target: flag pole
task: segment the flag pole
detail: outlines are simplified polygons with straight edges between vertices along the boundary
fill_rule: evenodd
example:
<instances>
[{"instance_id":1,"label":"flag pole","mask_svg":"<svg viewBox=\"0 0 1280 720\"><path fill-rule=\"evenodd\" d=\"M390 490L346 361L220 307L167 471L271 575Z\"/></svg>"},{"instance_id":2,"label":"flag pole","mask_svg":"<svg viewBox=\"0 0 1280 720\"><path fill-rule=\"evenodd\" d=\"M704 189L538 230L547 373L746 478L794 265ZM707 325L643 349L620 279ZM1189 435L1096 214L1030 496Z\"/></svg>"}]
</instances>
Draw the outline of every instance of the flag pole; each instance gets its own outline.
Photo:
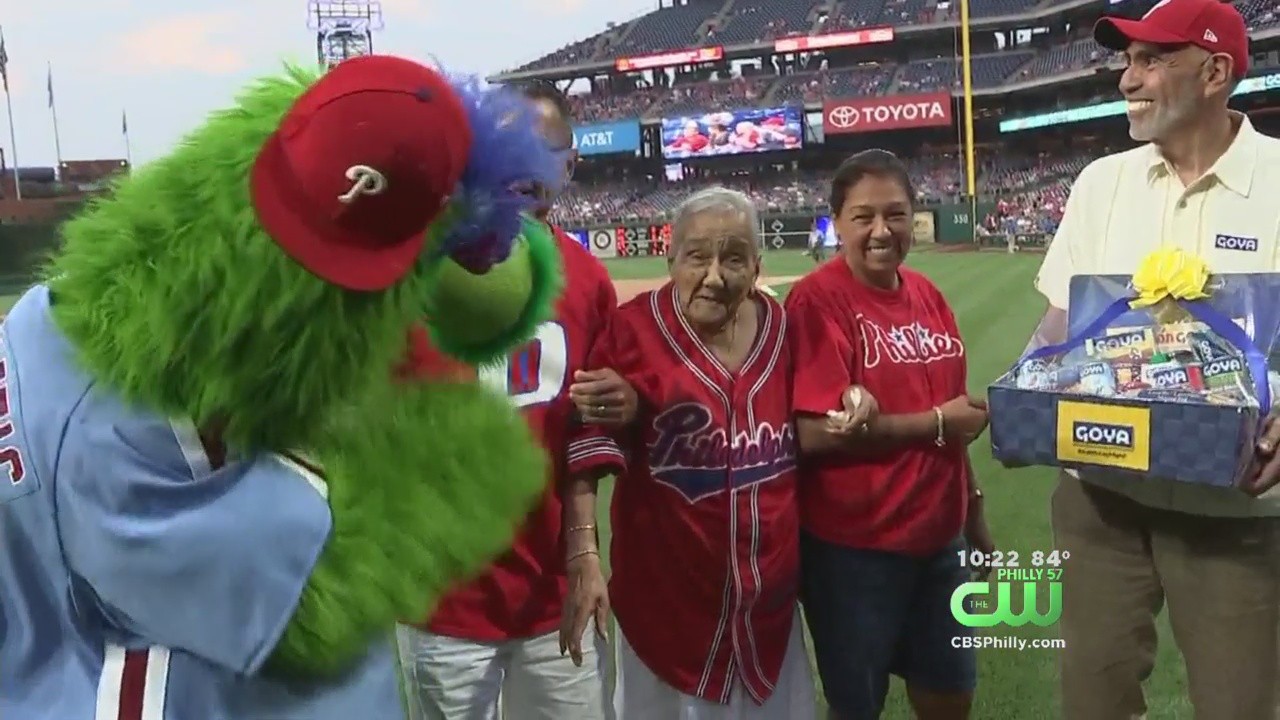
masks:
<instances>
[{"instance_id":1,"label":"flag pole","mask_svg":"<svg viewBox=\"0 0 1280 720\"><path fill-rule=\"evenodd\" d=\"M52 77L51 62L48 69L48 81L47 85L48 93L48 102L52 117L58 177L61 179L63 158L60 142L60 135Z\"/></svg>"},{"instance_id":2,"label":"flag pole","mask_svg":"<svg viewBox=\"0 0 1280 720\"><path fill-rule=\"evenodd\" d=\"M16 134L13 116L12 101L8 82L7 67L8 58L6 53L2 29L0 32L0 74L6 99L6 105L11 145L10 153L13 164L13 172L15 187L15 199L22 201L22 194L20 181L19 164L16 147Z\"/></svg>"},{"instance_id":3,"label":"flag pole","mask_svg":"<svg viewBox=\"0 0 1280 720\"><path fill-rule=\"evenodd\" d=\"M978 243L977 193L974 125L972 55L970 27L970 0L960 0L960 26L962 50L962 72L964 135L964 143L966 194L968 194L971 243Z\"/></svg>"},{"instance_id":4,"label":"flag pole","mask_svg":"<svg viewBox=\"0 0 1280 720\"><path fill-rule=\"evenodd\" d=\"M130 172L132 172L133 166L131 155L131 146L127 123L127 112L122 109L122 133L125 145L126 157L126 162L128 163Z\"/></svg>"},{"instance_id":5,"label":"flag pole","mask_svg":"<svg viewBox=\"0 0 1280 720\"><path fill-rule=\"evenodd\" d=\"M22 198L22 192L20 182L20 175L18 167L18 158L16 150L16 137L11 97L6 87L6 106L8 119L11 149L11 157L13 164L13 174L15 186L15 198L20 201Z\"/></svg>"}]
</instances>

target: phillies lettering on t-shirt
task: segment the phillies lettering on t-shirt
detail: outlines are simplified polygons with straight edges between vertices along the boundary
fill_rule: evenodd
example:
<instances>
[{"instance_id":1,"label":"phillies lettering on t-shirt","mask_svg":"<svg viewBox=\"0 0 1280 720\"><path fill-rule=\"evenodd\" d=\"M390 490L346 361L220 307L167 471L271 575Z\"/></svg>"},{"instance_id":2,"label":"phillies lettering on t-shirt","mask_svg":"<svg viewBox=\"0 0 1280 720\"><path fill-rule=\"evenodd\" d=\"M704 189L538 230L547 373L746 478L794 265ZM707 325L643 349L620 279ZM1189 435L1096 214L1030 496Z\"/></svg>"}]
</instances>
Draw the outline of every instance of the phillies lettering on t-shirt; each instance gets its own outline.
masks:
<instances>
[{"instance_id":1,"label":"phillies lettering on t-shirt","mask_svg":"<svg viewBox=\"0 0 1280 720\"><path fill-rule=\"evenodd\" d=\"M900 326L883 327L863 314L858 314L858 320L863 340L864 354L864 368L876 368L882 361L895 364L918 363L929 363L948 358L964 357L964 347L960 339L944 331L938 331L915 322Z\"/></svg>"},{"instance_id":2,"label":"phillies lettering on t-shirt","mask_svg":"<svg viewBox=\"0 0 1280 720\"><path fill-rule=\"evenodd\" d=\"M895 292L871 288L856 280L844 259L837 257L796 283L786 301L793 361L793 401L796 412L818 415L841 408L841 395L849 385L863 385L877 401L882 415L924 413L966 392L965 349L952 313L939 292L923 275L904 267L900 269L901 285ZM966 511L968 474L964 447L938 447L930 440L913 447L905 447L884 456L858 460L833 458L802 460L799 487L802 524L807 532L835 544L925 556L941 550L960 533Z\"/></svg>"},{"instance_id":3,"label":"phillies lettering on t-shirt","mask_svg":"<svg viewBox=\"0 0 1280 720\"><path fill-rule=\"evenodd\" d=\"M497 560L485 574L445 596L423 628L435 633L485 643L540 636L558 628L567 584L561 535L562 508L556 488L565 481L563 473L568 464L567 450L573 414L567 392L574 372L582 369L592 342L616 307L616 291L601 263L573 238L556 229L566 286L556 306L555 318L539 325L532 339L503 360L480 368L479 379L497 392L505 393L541 440L550 457L548 487L541 504L531 512L509 551Z\"/></svg>"},{"instance_id":4,"label":"phillies lettering on t-shirt","mask_svg":"<svg viewBox=\"0 0 1280 720\"><path fill-rule=\"evenodd\" d=\"M681 403L659 414L653 421L654 440L649 451L650 474L656 481L672 487L692 503L717 494L771 480L795 468L796 449L793 429L789 423L776 430L769 422L760 422L752 432L741 431L729 444L724 427L713 428L713 415L709 408L700 403Z\"/></svg>"},{"instance_id":5,"label":"phillies lettering on t-shirt","mask_svg":"<svg viewBox=\"0 0 1280 720\"><path fill-rule=\"evenodd\" d=\"M791 417L789 384L790 364L782 307L761 294L758 336L741 369L730 372L700 339L680 312L676 289L670 284L621 305L592 354L589 367L612 367L637 389L641 416L617 440L596 426L581 427L570 448L570 472L613 470L617 476L611 506L612 526L610 599L617 622L633 651L660 679L681 692L715 702L726 702L739 681L753 699L763 704L776 685L794 617L799 567L795 470L796 446ZM681 612L669 610L678 601Z\"/></svg>"}]
</instances>

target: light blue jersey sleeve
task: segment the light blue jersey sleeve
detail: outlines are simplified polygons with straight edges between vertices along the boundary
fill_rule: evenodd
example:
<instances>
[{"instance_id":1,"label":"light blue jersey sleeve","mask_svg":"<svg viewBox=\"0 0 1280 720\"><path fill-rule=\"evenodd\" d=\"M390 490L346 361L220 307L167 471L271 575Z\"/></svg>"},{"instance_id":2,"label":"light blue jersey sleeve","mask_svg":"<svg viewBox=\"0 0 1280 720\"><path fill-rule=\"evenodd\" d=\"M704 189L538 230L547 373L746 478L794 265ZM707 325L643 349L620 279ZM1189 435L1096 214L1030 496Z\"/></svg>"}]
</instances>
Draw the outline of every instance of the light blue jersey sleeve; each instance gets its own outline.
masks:
<instances>
[{"instance_id":1,"label":"light blue jersey sleeve","mask_svg":"<svg viewBox=\"0 0 1280 720\"><path fill-rule=\"evenodd\" d=\"M279 456L264 456L213 467L193 427L124 407L120 403L92 391L71 419L59 458L56 493L58 522L66 560L74 577L93 592L106 622L154 644L185 651L236 673L254 674L272 652L292 614L332 527L324 482L299 465Z\"/></svg>"}]
</instances>

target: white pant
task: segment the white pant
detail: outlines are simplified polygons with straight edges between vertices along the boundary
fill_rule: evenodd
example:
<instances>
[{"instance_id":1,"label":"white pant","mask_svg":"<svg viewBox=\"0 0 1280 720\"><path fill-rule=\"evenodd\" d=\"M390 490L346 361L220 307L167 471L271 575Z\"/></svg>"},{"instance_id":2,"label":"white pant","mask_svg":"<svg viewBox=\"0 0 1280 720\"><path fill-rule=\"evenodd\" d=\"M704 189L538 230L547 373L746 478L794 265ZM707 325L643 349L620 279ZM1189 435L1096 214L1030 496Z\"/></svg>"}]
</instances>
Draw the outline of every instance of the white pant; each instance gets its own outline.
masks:
<instances>
[{"instance_id":1,"label":"white pant","mask_svg":"<svg viewBox=\"0 0 1280 720\"><path fill-rule=\"evenodd\" d=\"M558 631L532 638L492 643L477 642L428 633L403 625L398 630L398 641L410 720L552 720L601 720L605 717L602 660L593 626L588 628L583 641L583 665L579 668L559 652Z\"/></svg>"},{"instance_id":2,"label":"white pant","mask_svg":"<svg viewBox=\"0 0 1280 720\"><path fill-rule=\"evenodd\" d=\"M615 622L614 629L614 659L616 670L613 707L617 720L811 720L817 717L814 682L803 638L802 621L797 611L782 667L774 691L764 705L756 705L740 682L736 681L727 706L682 693L658 678L635 654Z\"/></svg>"}]
</instances>

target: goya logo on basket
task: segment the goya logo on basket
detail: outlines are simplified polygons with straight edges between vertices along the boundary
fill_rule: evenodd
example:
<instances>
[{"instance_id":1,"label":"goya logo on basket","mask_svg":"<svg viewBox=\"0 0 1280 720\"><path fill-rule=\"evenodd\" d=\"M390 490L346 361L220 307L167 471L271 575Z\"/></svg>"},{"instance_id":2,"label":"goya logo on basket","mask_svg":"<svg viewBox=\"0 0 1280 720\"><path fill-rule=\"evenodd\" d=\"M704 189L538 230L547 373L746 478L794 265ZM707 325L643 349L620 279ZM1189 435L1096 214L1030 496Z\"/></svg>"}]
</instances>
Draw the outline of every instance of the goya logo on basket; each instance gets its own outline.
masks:
<instances>
[{"instance_id":1,"label":"goya logo on basket","mask_svg":"<svg viewBox=\"0 0 1280 720\"><path fill-rule=\"evenodd\" d=\"M1231 373L1239 373L1244 371L1244 364L1240 358L1224 358L1211 361L1203 366L1203 373L1205 377L1216 377L1220 375Z\"/></svg>"},{"instance_id":2,"label":"goya logo on basket","mask_svg":"<svg viewBox=\"0 0 1280 720\"><path fill-rule=\"evenodd\" d=\"M1236 236L1221 234L1216 234L1214 242L1215 249L1233 250L1249 252L1256 252L1260 246L1257 238Z\"/></svg>"},{"instance_id":3,"label":"goya logo on basket","mask_svg":"<svg viewBox=\"0 0 1280 720\"><path fill-rule=\"evenodd\" d=\"M1091 356L1097 356L1108 357L1136 350L1149 351L1153 349L1155 344L1154 333L1150 328L1138 330L1086 340L1086 352Z\"/></svg>"},{"instance_id":4,"label":"goya logo on basket","mask_svg":"<svg viewBox=\"0 0 1280 720\"><path fill-rule=\"evenodd\" d=\"M1058 403L1057 426L1057 456L1059 461L1120 468L1146 472L1150 465L1150 408L1122 406L1063 400Z\"/></svg>"},{"instance_id":5,"label":"goya logo on basket","mask_svg":"<svg viewBox=\"0 0 1280 720\"><path fill-rule=\"evenodd\" d=\"M1133 445L1134 428L1129 426L1076 421L1073 425L1072 431L1075 442L1081 444L1088 444L1132 449Z\"/></svg>"},{"instance_id":6,"label":"goya logo on basket","mask_svg":"<svg viewBox=\"0 0 1280 720\"><path fill-rule=\"evenodd\" d=\"M1154 387L1161 388L1174 387L1186 385L1192 381L1188 369L1181 367L1159 369L1151 373L1151 383Z\"/></svg>"}]
</instances>

